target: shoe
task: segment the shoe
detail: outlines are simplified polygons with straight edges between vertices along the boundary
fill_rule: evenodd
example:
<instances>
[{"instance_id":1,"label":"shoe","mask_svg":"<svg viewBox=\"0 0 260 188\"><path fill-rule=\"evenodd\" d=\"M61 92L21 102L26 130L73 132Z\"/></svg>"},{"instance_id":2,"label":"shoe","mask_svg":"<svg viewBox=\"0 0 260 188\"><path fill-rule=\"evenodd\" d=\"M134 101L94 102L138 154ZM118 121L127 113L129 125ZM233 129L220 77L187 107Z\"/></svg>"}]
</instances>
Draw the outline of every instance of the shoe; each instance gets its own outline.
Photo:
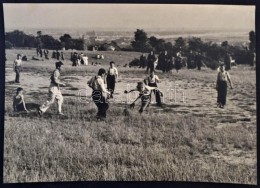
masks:
<instances>
[{"instance_id":1,"label":"shoe","mask_svg":"<svg viewBox=\"0 0 260 188\"><path fill-rule=\"evenodd\" d=\"M64 115L62 112L58 112L58 116L59 115L65 116Z\"/></svg>"},{"instance_id":2,"label":"shoe","mask_svg":"<svg viewBox=\"0 0 260 188\"><path fill-rule=\"evenodd\" d=\"M41 117L43 114L43 113L40 109L39 107L38 109L38 113Z\"/></svg>"}]
</instances>

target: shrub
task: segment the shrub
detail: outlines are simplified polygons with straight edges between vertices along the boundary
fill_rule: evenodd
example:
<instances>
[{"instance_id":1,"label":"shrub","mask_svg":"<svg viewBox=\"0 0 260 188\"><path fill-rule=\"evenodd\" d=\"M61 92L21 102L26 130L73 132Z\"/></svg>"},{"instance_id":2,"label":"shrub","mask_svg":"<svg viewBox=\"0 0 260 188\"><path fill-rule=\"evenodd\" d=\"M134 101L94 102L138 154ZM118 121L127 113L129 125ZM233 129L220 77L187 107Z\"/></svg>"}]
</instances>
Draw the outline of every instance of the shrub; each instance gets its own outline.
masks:
<instances>
[{"instance_id":1,"label":"shrub","mask_svg":"<svg viewBox=\"0 0 260 188\"><path fill-rule=\"evenodd\" d=\"M5 47L6 49L10 49L13 48L13 44L11 42L7 41L5 41Z\"/></svg>"}]
</instances>

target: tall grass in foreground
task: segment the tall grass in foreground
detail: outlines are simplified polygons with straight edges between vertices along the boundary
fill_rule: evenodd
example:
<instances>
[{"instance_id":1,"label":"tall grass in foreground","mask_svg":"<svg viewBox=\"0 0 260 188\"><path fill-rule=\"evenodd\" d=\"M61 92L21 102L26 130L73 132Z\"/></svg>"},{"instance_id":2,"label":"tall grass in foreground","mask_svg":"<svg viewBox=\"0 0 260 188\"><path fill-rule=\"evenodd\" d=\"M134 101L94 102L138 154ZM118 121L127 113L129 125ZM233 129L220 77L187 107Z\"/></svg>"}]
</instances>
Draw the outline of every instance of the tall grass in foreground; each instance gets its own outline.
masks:
<instances>
[{"instance_id":1,"label":"tall grass in foreground","mask_svg":"<svg viewBox=\"0 0 260 188\"><path fill-rule=\"evenodd\" d=\"M129 116L124 116L122 107L114 105L109 109L109 116L106 122L96 122L94 117L96 112L95 106L82 103L72 100L65 100L64 111L68 116L62 119L50 113L56 113L52 110L44 117L37 117L32 114L11 117L10 108L7 107L5 123L4 158L4 182L68 181L87 180L156 180L189 181L220 182L251 184L256 184L256 163L251 164L241 163L230 163L222 158L213 157L214 152L226 153L225 155L232 155L227 152L239 147L241 153L253 153L256 147L255 128L237 127L227 127L220 129L215 129L216 124L207 119L193 116L183 116L171 114L159 114L150 116L149 112L141 116L134 111L130 111Z\"/></svg>"}]
</instances>

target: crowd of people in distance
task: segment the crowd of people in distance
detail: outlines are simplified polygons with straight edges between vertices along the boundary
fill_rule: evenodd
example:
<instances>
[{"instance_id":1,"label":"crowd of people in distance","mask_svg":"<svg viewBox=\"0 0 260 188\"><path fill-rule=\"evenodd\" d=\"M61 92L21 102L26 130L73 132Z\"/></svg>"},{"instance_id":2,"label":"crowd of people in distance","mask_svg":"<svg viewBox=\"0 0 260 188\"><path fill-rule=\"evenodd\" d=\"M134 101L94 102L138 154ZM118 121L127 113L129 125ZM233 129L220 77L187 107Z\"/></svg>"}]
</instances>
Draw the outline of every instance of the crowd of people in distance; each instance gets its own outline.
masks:
<instances>
[{"instance_id":1,"label":"crowd of people in distance","mask_svg":"<svg viewBox=\"0 0 260 188\"><path fill-rule=\"evenodd\" d=\"M80 54L76 52L72 53L74 52L71 52L71 56L70 60L72 61L72 66L88 65L88 58L86 54L80 53Z\"/></svg>"},{"instance_id":2,"label":"crowd of people in distance","mask_svg":"<svg viewBox=\"0 0 260 188\"><path fill-rule=\"evenodd\" d=\"M167 51L166 50L159 53L158 57L157 58L153 51L150 52L146 58L145 52L144 54L143 52L139 59L138 64L139 68L143 68L144 69L146 68L147 73L150 71L156 70L160 70L164 73L170 72L174 69L176 69L177 74L182 67L187 67L187 69L193 69L198 68L196 69L200 71L202 67L205 67L204 58L200 51L190 51L186 57L182 55L181 51L178 52L174 55L169 55ZM225 55L223 60L225 64L226 68L226 70L230 70L231 69L231 65L235 65L234 58L233 60L231 54L227 52Z\"/></svg>"}]
</instances>

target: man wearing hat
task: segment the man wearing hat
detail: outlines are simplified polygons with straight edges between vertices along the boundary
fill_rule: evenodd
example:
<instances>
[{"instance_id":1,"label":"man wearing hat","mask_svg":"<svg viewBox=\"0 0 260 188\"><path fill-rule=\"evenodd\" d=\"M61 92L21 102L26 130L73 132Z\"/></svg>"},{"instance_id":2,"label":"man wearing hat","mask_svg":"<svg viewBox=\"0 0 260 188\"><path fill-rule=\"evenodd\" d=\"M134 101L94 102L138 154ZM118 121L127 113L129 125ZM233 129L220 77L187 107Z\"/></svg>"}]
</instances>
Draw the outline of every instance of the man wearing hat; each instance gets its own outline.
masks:
<instances>
[{"instance_id":1,"label":"man wearing hat","mask_svg":"<svg viewBox=\"0 0 260 188\"><path fill-rule=\"evenodd\" d=\"M231 90L232 88L233 90L229 73L226 70L225 72L225 67L224 62L220 62L220 65L218 74L217 78L216 89L218 93L217 100L218 107L222 108L226 105L227 87L227 82L229 82Z\"/></svg>"},{"instance_id":2,"label":"man wearing hat","mask_svg":"<svg viewBox=\"0 0 260 188\"><path fill-rule=\"evenodd\" d=\"M162 97L162 92L156 87L151 87L146 85L145 86L143 82L138 82L136 87L137 88L129 91L126 91L125 89L125 93L129 93L133 91L139 91L139 95L136 99L130 106L132 108L134 108L136 100L137 101L140 97L141 99L141 107L139 111L139 113L142 113L149 105L151 101L151 92L155 90L158 90L156 91L160 92L160 93Z\"/></svg>"},{"instance_id":3,"label":"man wearing hat","mask_svg":"<svg viewBox=\"0 0 260 188\"><path fill-rule=\"evenodd\" d=\"M49 99L40 107L39 107L38 111L39 115L42 115L54 102L56 98L58 105L58 114L60 115L64 115L61 109L63 101L63 97L60 90L60 86L65 86L65 84L60 81L60 77L61 65L63 65L64 64L60 61L55 63L56 67L56 68L52 74L50 80L51 78L51 81L49 89Z\"/></svg>"}]
</instances>

